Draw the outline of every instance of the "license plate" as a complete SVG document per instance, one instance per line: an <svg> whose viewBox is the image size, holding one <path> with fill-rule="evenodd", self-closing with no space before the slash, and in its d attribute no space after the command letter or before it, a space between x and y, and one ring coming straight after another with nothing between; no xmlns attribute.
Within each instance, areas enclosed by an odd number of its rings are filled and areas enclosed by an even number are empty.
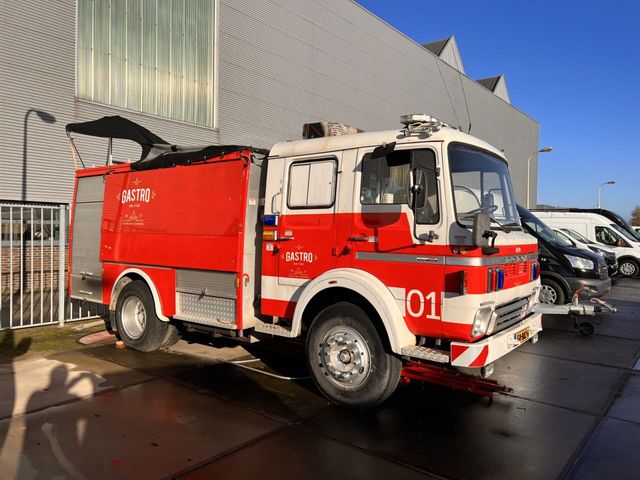
<svg viewBox="0 0 640 480"><path fill-rule="evenodd" d="M531 332L530 327L526 327L526 328L516 333L515 336L516 340L517 340L522 343L523 342L530 338L531 334Z"/></svg>

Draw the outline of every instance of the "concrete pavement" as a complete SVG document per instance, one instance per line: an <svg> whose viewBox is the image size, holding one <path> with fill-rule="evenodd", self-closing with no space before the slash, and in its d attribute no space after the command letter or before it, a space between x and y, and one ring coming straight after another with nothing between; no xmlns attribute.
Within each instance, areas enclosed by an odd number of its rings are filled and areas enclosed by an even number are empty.
<svg viewBox="0 0 640 480"><path fill-rule="evenodd" d="M0 368L0 479L23 478L231 478L312 478L487 478L637 478L640 462L637 447L640 443L640 280L619 280L608 298L621 308L617 315L605 315L591 338L579 335L568 318L547 316L539 344L529 344L496 363L495 378L515 389L511 395L498 395L492 400L431 385L401 385L391 399L375 411L362 412L331 406L316 391L305 370L304 360L296 350L278 342L240 347L218 342L213 346L180 342L172 351L144 354L103 344L78 351L22 360L18 356ZM222 362L237 357L248 361L241 365L295 379L286 381Z"/></svg>

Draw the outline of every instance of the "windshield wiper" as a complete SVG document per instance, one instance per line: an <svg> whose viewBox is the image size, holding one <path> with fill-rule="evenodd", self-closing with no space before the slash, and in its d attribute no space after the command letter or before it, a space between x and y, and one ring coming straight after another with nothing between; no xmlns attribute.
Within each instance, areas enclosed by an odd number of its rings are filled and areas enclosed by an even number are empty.
<svg viewBox="0 0 640 480"><path fill-rule="evenodd" d="M517 226L517 224L516 223L506 224L504 225L499 222L493 217L489 216L490 222L494 223L498 226L500 230L506 232L504 233L509 233L513 230L511 230L505 227L512 226ZM472 219L476 215L474 214L472 215L468 214L462 214L457 216L459 220L466 219Z"/></svg>
<svg viewBox="0 0 640 480"><path fill-rule="evenodd" d="M508 224L504 224L504 225L497 221L495 218L491 217L490 216L490 221L496 224L500 227L500 230L505 232L506 233L510 233L512 230L505 228L509 225Z"/></svg>

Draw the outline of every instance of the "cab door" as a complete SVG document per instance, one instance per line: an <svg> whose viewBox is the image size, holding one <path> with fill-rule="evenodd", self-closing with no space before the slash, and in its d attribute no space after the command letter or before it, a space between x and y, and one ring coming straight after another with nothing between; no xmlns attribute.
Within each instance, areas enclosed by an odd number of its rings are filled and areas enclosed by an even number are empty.
<svg viewBox="0 0 640 480"><path fill-rule="evenodd" d="M409 327L414 333L437 336L440 332L441 309L445 287L445 272L444 257L447 238L441 196L443 189L439 175L440 163L440 143L431 145L410 145L399 147L390 152L380 152L373 148L360 149L355 171L354 208L350 235L347 239L351 255L351 266L367 271L381 280L390 290L405 313L405 318ZM410 187L418 171L424 182L420 197L415 199L418 208L411 208Z"/></svg>
<svg viewBox="0 0 640 480"><path fill-rule="evenodd" d="M285 181L282 194L282 212L278 229L278 238L276 242L278 253L278 283L282 285L292 285L299 286L335 267L338 257L335 250L337 222L336 218L338 182L342 153L338 152L310 157L286 158L284 168Z"/></svg>

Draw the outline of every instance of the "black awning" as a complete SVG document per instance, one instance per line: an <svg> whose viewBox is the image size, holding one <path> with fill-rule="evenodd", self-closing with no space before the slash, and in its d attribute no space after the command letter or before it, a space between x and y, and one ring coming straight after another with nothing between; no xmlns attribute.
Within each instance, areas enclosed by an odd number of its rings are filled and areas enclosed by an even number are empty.
<svg viewBox="0 0 640 480"><path fill-rule="evenodd" d="M234 151L243 150L248 150L261 155L268 155L268 150L260 149L246 146L234 145L186 146L173 145L136 123L120 116L107 116L94 121L66 124L66 132L73 132L96 137L124 139L134 141L142 147L141 159L131 164L131 170L142 170L171 167L177 165L203 161L209 158L224 155Z"/></svg>
<svg viewBox="0 0 640 480"><path fill-rule="evenodd" d="M153 145L169 145L169 142L156 135L147 129L125 118L117 116L108 116L92 121L67 124L65 129L69 132L73 132L96 137L124 139L130 140L139 144L142 149L141 160L147 156Z"/></svg>

